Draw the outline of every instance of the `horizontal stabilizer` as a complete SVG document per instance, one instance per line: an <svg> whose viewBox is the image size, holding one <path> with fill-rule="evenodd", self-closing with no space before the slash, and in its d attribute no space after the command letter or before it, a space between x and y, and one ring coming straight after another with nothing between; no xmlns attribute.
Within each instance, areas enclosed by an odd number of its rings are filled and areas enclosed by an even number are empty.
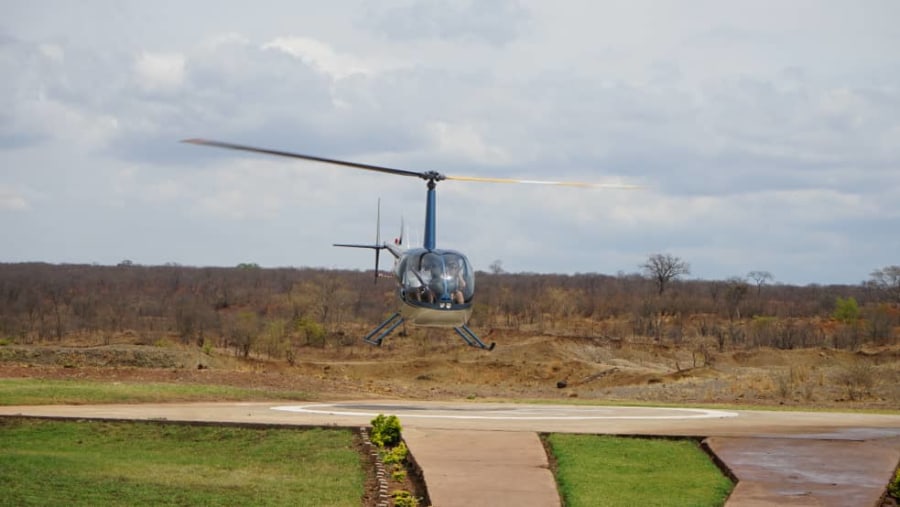
<svg viewBox="0 0 900 507"><path fill-rule="evenodd" d="M379 250L387 248L385 245L375 245L353 244L333 244L333 246L338 247L360 248L364 248L373 249Z"/></svg>

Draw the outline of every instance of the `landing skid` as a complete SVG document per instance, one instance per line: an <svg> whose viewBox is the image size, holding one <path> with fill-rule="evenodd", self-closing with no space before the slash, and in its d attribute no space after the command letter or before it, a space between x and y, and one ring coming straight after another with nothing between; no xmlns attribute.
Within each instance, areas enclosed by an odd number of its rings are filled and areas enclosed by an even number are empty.
<svg viewBox="0 0 900 507"><path fill-rule="evenodd" d="M492 351L496 345L493 341L489 346L482 342L479 338L467 325L464 324L461 326L453 328L456 333L470 346L485 350Z"/></svg>
<svg viewBox="0 0 900 507"><path fill-rule="evenodd" d="M381 346L383 339L396 329L404 320L399 312L395 312L377 327L366 335L363 339L365 342L375 346Z"/></svg>
<svg viewBox="0 0 900 507"><path fill-rule="evenodd" d="M366 335L362 340L374 346L381 346L383 340L395 330L398 326L405 321L398 311L390 316L378 326ZM492 351L496 345L493 341L489 346L481 341L477 335L464 324L461 326L453 328L456 333L465 341L467 345L484 350Z"/></svg>

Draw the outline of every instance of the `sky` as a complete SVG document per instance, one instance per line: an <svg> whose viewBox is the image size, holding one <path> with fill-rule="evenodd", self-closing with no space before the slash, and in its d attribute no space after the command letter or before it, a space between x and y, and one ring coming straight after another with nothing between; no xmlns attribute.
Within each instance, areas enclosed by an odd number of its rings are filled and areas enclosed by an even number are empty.
<svg viewBox="0 0 900 507"><path fill-rule="evenodd" d="M900 263L900 3L893 0L831 1L597 0L256 1L0 0L0 262L25 262L217 266L372 268L371 253L334 247L333 242L374 242L379 199L382 239L400 235L421 244L426 190L423 180L179 143L182 139L200 137L417 171L437 171L448 175L624 183L644 186L639 190L588 189L443 181L437 187L437 247L461 250L480 271L499 260L509 273L637 273L650 254L668 253L690 263L692 279L723 279L767 270L777 283L860 283L875 269Z"/></svg>

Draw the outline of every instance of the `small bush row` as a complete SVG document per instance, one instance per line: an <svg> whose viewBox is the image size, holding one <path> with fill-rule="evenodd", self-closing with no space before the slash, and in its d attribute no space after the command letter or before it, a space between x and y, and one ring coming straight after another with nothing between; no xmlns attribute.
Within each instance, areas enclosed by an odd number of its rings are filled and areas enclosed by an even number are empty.
<svg viewBox="0 0 900 507"><path fill-rule="evenodd" d="M408 454L408 449L406 445L401 439L401 426L398 418L393 415L387 416L380 414L371 421L371 430L370 439L376 446L383 464L390 466L392 479L398 482L404 481L407 477L405 465ZM397 490L392 493L394 505L398 507L418 507L418 499L407 490Z"/></svg>

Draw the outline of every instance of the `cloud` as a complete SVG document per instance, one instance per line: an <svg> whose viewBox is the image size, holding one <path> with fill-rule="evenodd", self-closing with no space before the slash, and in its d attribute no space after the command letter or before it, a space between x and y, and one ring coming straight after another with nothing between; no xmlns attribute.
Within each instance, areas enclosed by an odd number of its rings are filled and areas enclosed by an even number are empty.
<svg viewBox="0 0 900 507"><path fill-rule="evenodd" d="M115 70L77 50L68 50L58 44L19 42L0 47L0 73L17 76L0 84L0 107L4 112L0 117L0 146L16 149L43 143L53 139L80 145L90 149L108 142L115 134L118 125L116 117L108 112L96 108L94 103L102 96L109 96L108 92L116 80L108 75Z"/></svg>
<svg viewBox="0 0 900 507"><path fill-rule="evenodd" d="M13 188L0 185L0 210L20 211L29 209L30 207L24 195L23 195Z"/></svg>
<svg viewBox="0 0 900 507"><path fill-rule="evenodd" d="M474 1L424 0L426 1L407 2L401 5L380 10L375 8L370 22L372 27L390 38L400 40L440 39L500 45L508 44L516 38L529 17L527 11L516 0L482 0Z"/></svg>
<svg viewBox="0 0 900 507"><path fill-rule="evenodd" d="M348 54L340 54L327 44L311 38L295 36L291 37L279 37L263 45L262 49L271 49L281 51L293 56L299 58L307 64L322 71L335 79L339 79L354 74L360 73L364 74L372 72L370 65L362 59Z"/></svg>
<svg viewBox="0 0 900 507"><path fill-rule="evenodd" d="M135 80L142 89L149 92L173 92L179 89L184 82L185 72L185 56L181 54L167 54L147 52L142 52L136 59L134 64Z"/></svg>
<svg viewBox="0 0 900 507"><path fill-rule="evenodd" d="M489 146L477 130L474 125L464 124L453 124L445 122L435 122L427 126L427 130L431 135L436 151L441 154L482 163L501 165L509 162L510 158L503 150L495 147Z"/></svg>
<svg viewBox="0 0 900 507"><path fill-rule="evenodd" d="M63 48L56 44L48 43L44 43L37 46L41 54L51 60L58 62L63 62L65 56L65 52Z"/></svg>

